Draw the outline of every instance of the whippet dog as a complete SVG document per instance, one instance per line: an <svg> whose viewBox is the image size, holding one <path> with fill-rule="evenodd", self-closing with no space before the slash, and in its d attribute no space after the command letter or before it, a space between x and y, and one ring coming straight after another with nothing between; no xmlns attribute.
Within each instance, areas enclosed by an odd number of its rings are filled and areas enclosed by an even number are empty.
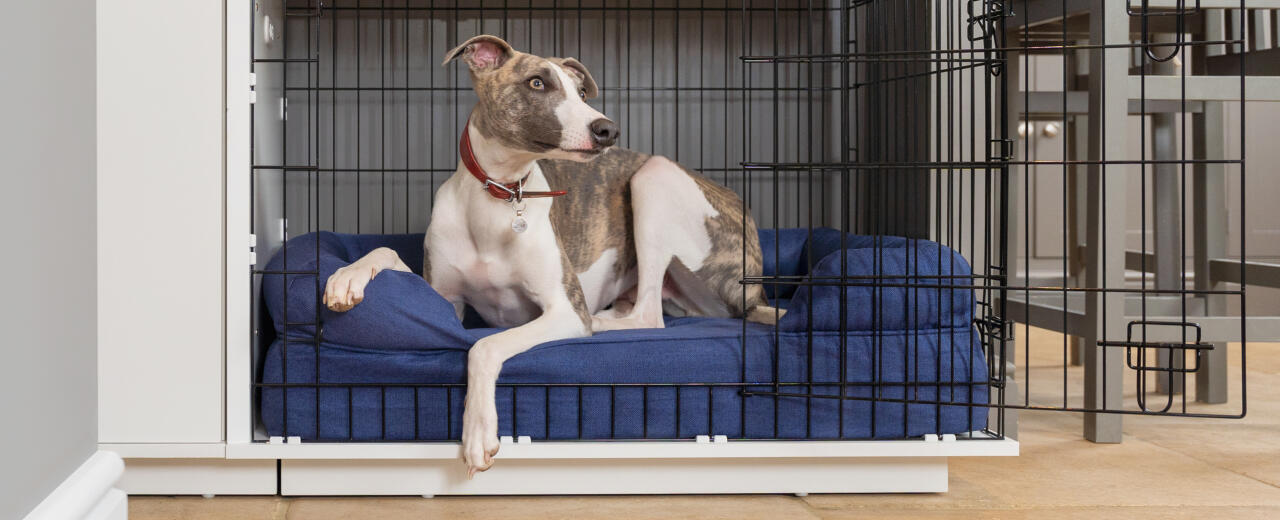
<svg viewBox="0 0 1280 520"><path fill-rule="evenodd" d="M425 240L423 276L461 314L468 304L491 325L508 329L480 339L469 351L461 454L470 476L489 468L499 447L495 384L504 361L540 343L611 330L664 327L663 314L745 318L772 324L782 312L769 306L761 285L740 285L740 278L762 274L761 253L755 224L736 193L666 158L614 147L620 133L617 125L585 102L597 96L598 87L587 68L574 58L540 57L516 51L499 37L484 35L473 37L447 53L443 65L459 58L468 65L478 99L461 138L459 168L437 191ZM383 269L410 271L392 249L379 248L328 278L323 302L334 311L346 311L362 301L366 284Z"/></svg>

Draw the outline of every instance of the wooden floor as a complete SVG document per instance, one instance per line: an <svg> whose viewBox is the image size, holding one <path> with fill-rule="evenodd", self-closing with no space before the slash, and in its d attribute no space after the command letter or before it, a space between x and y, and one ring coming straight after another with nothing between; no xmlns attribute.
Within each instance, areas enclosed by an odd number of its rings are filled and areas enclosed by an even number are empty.
<svg viewBox="0 0 1280 520"><path fill-rule="evenodd" d="M1126 417L1124 443L1103 446L1082 440L1080 415L1048 412L1022 414L1019 457L952 459L949 493L905 495L715 496L598 497L378 498L184 497L130 497L131 519L293 519L552 518L721 518L725 519L836 518L1037 518L1173 518L1215 519L1220 518L1280 519L1280 344L1251 344L1248 353L1248 417L1242 420L1220 420ZM1032 329L1031 397L1041 402L1061 398L1061 336ZM1239 410L1238 349L1233 348L1232 403L1198 410ZM1077 368L1068 373L1070 399L1078 399L1080 375ZM1126 403L1133 403L1133 383L1126 383Z"/></svg>

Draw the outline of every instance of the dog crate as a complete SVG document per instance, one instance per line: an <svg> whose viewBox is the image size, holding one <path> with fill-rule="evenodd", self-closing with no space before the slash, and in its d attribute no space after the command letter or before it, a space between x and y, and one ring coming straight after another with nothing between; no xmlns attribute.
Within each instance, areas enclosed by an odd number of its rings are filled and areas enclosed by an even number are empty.
<svg viewBox="0 0 1280 520"><path fill-rule="evenodd" d="M1084 413L1088 437L1104 442L1118 435L1117 415L1241 418L1244 413L1245 293L1244 220L1230 223L1240 254L1233 260L1215 259L1216 281L1123 276L1178 251L1163 273L1201 261L1210 230L1189 225L1206 197L1244 200L1245 45L1250 9L1197 2L1099 2L1083 26L1074 2L992 1L696 2L433 2L350 0L254 1L227 7L227 459L278 460L279 492L286 494L441 494L945 491L947 457L1017 455L1016 415L1024 409ZM622 127L620 146L666 156L738 192L762 231L766 274L739 281L762 286L791 312L777 327L741 323L731 339L738 377L679 381L499 381L501 449L494 469L467 481L456 443L464 380L368 379L332 340L338 319L318 303L328 269L321 260L332 234L412 236L427 229L435 189L458 168L458 138L475 99L465 67L438 65L445 52L473 35L500 35L523 53L579 58L601 87L591 104ZM1214 380L1230 390L1227 405L1190 401L1177 390L1212 367L1227 369L1240 372ZM1032 260L1029 233L1044 218L1061 220L1063 254L1056 265ZM1014 340L1033 324L1060 323L1064 339L1051 355ZM1033 149L1027 126L1053 120L1067 129L1058 155ZM1136 247L1116 225L1135 204L1143 220ZM1210 143L1226 120L1239 125L1236 147ZM1206 75L1208 57L1240 60L1235 72ZM1211 17L1221 25L1217 38L1189 29ZM1059 67L1056 84L1031 86L1031 79ZM1240 309L1236 316L1204 317L1207 306ZM1147 218L1166 223L1149 235Z"/></svg>

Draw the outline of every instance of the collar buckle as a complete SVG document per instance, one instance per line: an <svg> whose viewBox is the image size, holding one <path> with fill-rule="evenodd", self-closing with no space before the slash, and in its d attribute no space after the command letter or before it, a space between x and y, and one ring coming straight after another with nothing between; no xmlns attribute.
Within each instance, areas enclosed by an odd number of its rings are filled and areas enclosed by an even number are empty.
<svg viewBox="0 0 1280 520"><path fill-rule="evenodd" d="M478 180L482 182L482 188L492 196L510 203L521 203L525 197L557 197L567 194L565 190L545 191L538 191L524 192L523 186L529 174L515 182L507 184L498 182L489 177L480 166L476 160L471 146L469 134L469 119L467 124L464 128L459 146L461 159L466 169Z"/></svg>
<svg viewBox="0 0 1280 520"><path fill-rule="evenodd" d="M523 187L524 177L515 183L516 187L513 189L502 183L497 182L490 179L486 178L482 187L483 190L492 193L491 187L495 187L508 195L504 200L513 203L522 201L524 197Z"/></svg>

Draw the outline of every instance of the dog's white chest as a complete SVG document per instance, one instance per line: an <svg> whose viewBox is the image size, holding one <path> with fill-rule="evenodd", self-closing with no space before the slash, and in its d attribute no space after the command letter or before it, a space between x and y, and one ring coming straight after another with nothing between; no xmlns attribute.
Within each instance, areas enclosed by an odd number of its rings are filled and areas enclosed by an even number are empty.
<svg viewBox="0 0 1280 520"><path fill-rule="evenodd" d="M525 241L530 234L537 234L536 221L530 223L529 233L517 234L510 226L514 212L508 213L505 207L498 211L467 213L463 210L434 220L428 234L427 251L433 254L432 264L440 266L431 282L449 293L446 297L464 301L473 308L491 325L502 327L518 326L539 316L540 308L530 297L525 266L532 255L522 251ZM441 206L452 206L453 200L447 200ZM547 227L545 216L541 221Z"/></svg>
<svg viewBox="0 0 1280 520"><path fill-rule="evenodd" d="M518 273L518 266L514 265L510 259L497 255L484 255L472 250L470 254L460 255L467 259L455 264L463 290L464 298L490 325L502 327L512 327L525 323L536 317L539 311L538 306L530 299Z"/></svg>
<svg viewBox="0 0 1280 520"><path fill-rule="evenodd" d="M510 266L503 262L492 259L485 259L477 257L474 261L460 266L465 284L469 290L467 298L471 299L473 295L483 295L497 303L515 296L515 286Z"/></svg>

